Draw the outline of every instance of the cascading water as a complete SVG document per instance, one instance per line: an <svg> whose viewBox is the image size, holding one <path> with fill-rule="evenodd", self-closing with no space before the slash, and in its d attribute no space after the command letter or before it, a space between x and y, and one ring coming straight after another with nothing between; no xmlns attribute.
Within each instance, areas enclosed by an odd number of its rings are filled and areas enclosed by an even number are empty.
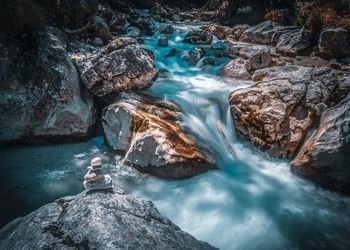
<svg viewBox="0 0 350 250"><path fill-rule="evenodd" d="M215 75L228 59L216 58L217 66L204 67L201 61L195 66L190 66L178 57L164 57L171 49L188 50L199 46L181 43L183 36L189 29L196 28L174 23L177 32L169 37L169 47L157 47L159 34L145 38L145 46L153 51L159 68L169 70L165 77L160 77L146 93L174 102L182 108L182 125L196 140L200 146L217 161L218 170L208 172L187 180L176 181L164 180L140 173L130 168L121 165L118 159L110 159L108 149L103 143L103 138L96 138L85 143L42 147L11 148L0 152L1 159L8 164L1 165L1 220L2 224L16 216L22 215L61 196L77 193L83 189L81 180L89 161L93 156L100 155L107 162L115 184L129 193L142 196L153 201L161 212L183 229L197 238L223 249L350 249L350 199L339 194L319 189L315 185L292 174L289 169L288 162L269 158L249 144L239 141L236 137L228 105L228 94L235 89L246 86L250 83L225 79ZM20 212L12 209L22 205Z"/></svg>

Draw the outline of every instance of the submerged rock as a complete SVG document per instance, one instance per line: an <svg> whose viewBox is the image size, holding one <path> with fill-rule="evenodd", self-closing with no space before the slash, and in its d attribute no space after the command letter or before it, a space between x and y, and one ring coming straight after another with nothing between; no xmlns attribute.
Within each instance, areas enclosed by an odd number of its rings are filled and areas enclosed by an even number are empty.
<svg viewBox="0 0 350 250"><path fill-rule="evenodd" d="M188 43L197 44L211 44L213 40L213 36L207 32L198 30L191 30L185 35L184 42Z"/></svg>
<svg viewBox="0 0 350 250"><path fill-rule="evenodd" d="M350 107L350 94L345 99L335 106L327 110L322 114L319 127L304 144L291 165L292 170L299 174L328 187L337 189L350 194Z"/></svg>
<svg viewBox="0 0 350 250"><path fill-rule="evenodd" d="M143 172L147 172L165 178L187 178L210 169L214 169L214 163L203 153L198 148L195 142L186 134L178 123L178 115L174 110L175 104L168 102L161 102L149 97L143 97L130 95L107 107L103 113L103 126L107 141L113 149L125 152L124 161L125 163L134 167Z"/></svg>
<svg viewBox="0 0 350 250"><path fill-rule="evenodd" d="M289 158L293 156L300 145L303 141L306 134L314 121L319 105L329 105L336 96L339 83L335 72L328 68L311 68L295 66L277 66L275 67L259 70L253 75L253 79L256 83L249 87L232 92L229 97L232 115L235 122L235 127L239 134L274 155L282 157Z"/></svg>
<svg viewBox="0 0 350 250"><path fill-rule="evenodd" d="M193 66L197 64L206 54L204 49L202 48L194 48L194 49L187 51L183 52L181 56L184 60L188 62L189 65Z"/></svg>
<svg viewBox="0 0 350 250"><path fill-rule="evenodd" d="M167 47L169 42L168 39L169 38L165 35L164 35L160 36L160 37L158 41L158 46L161 47Z"/></svg>
<svg viewBox="0 0 350 250"><path fill-rule="evenodd" d="M96 54L76 56L75 61L81 73L81 78L86 87L95 95L101 97L111 93L137 89L143 89L149 87L154 81L158 74L155 63L150 52L138 45L136 40L131 38L117 38L107 45L106 47Z"/></svg>
<svg viewBox="0 0 350 250"><path fill-rule="evenodd" d="M86 191L72 197L62 198L40 208L28 215L14 220L0 230L0 249L7 249L101 249L202 249L216 249L208 244L197 240L187 233L183 231L169 220L160 214L152 202L116 191L86 193Z"/></svg>
<svg viewBox="0 0 350 250"><path fill-rule="evenodd" d="M162 34L169 34L167 35L173 34L175 33L175 29L172 25L168 24L162 27L160 27L159 32Z"/></svg>
<svg viewBox="0 0 350 250"><path fill-rule="evenodd" d="M81 86L78 73L66 51L66 44L62 34L57 28L47 27L39 35L37 47L26 52L25 46L30 46L28 41L26 45L19 43L0 45L0 77L1 81L0 94L0 111L1 115L0 126L0 141L27 140L32 142L36 139L53 140L59 140L64 138L71 139L87 136L95 122L95 111L93 99L85 88ZM35 55L32 50L37 51Z"/></svg>

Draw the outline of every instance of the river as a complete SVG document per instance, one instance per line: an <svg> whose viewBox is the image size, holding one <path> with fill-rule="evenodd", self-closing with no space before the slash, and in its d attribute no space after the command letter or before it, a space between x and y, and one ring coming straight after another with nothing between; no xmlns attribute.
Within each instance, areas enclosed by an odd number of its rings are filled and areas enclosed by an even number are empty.
<svg viewBox="0 0 350 250"><path fill-rule="evenodd" d="M291 173L288 161L271 158L257 149L249 143L239 140L236 136L228 105L228 94L235 89L249 86L249 82L224 79L216 74L228 59L216 58L217 66L203 67L201 60L196 66L190 66L179 57L164 57L172 47L181 50L188 50L199 46L187 44L181 42L186 32L194 27L174 23L177 32L169 37L169 47L161 48L157 47L158 33L151 37L145 37L145 46L154 52L159 70L165 67L168 71L165 76L159 78L145 93L174 102L182 108L181 118L183 127L191 134L206 152L213 156L218 166L217 170L207 172L187 180L162 180L121 165L118 157L113 157L101 136L84 142L46 146L28 146L7 148L0 151L1 162L0 193L0 226L18 216L22 216L45 204L63 196L75 194L83 190L82 179L91 158L95 156L101 156L114 180L115 185L122 188L128 193L144 197L153 201L162 214L168 217L181 228L197 238L222 249L350 249L350 199L338 193L327 191ZM229 141L231 150L224 141ZM232 149L237 156L237 160L232 154Z"/></svg>

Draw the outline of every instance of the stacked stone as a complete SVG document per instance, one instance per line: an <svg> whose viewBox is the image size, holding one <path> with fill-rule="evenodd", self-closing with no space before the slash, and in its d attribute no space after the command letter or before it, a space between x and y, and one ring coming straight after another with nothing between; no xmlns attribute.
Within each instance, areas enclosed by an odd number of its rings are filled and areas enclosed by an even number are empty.
<svg viewBox="0 0 350 250"><path fill-rule="evenodd" d="M112 180L110 175L106 174L104 174L104 172L102 168L102 162L101 158L97 157L93 159L92 159L90 168L89 166L88 168L88 172L84 177L84 183L85 189L89 191L98 190L113 190L113 185Z"/></svg>

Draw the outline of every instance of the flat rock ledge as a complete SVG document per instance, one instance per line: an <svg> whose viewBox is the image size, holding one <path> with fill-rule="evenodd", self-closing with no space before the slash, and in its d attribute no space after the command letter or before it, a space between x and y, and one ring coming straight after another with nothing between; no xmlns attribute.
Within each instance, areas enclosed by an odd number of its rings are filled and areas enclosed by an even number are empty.
<svg viewBox="0 0 350 250"><path fill-rule="evenodd" d="M27 250L36 249L148 249L216 249L208 244L197 240L182 230L168 219L160 214L154 204L150 201L114 190L109 192L99 192L89 193L85 191L75 196L62 198L44 206L24 217L15 219L0 230L0 249L23 249Z"/></svg>
<svg viewBox="0 0 350 250"><path fill-rule="evenodd" d="M120 100L106 108L103 113L103 126L107 141L114 150L120 151L125 153L124 159L125 164L134 167L140 171L148 173L165 178L187 178L203 172L207 170L215 168L215 163L200 150L193 139L188 136L183 130L179 123L177 107L174 103L157 100L148 96L139 96L130 94L125 96Z"/></svg>

